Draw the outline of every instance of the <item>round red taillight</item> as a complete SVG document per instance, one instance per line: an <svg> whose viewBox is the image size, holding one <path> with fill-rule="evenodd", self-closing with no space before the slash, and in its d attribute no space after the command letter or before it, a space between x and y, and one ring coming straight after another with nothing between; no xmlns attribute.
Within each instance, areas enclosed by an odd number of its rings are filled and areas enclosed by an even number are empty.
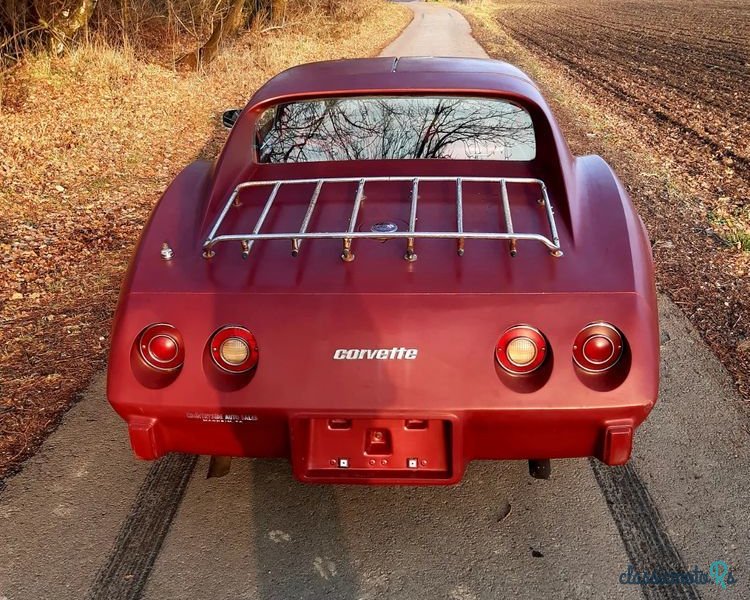
<svg viewBox="0 0 750 600"><path fill-rule="evenodd" d="M139 336L138 345L140 355L146 364L152 368L163 371L171 371L181 367L184 361L184 350L181 336L174 326L167 324L155 324L146 328Z"/></svg>
<svg viewBox="0 0 750 600"><path fill-rule="evenodd" d="M253 369L258 364L259 354L257 342L252 333L243 327L229 326L221 329L214 334L210 341L210 353L215 364L223 370L233 373L244 373Z"/></svg>
<svg viewBox="0 0 750 600"><path fill-rule="evenodd" d="M547 353L547 343L540 331L532 327L521 325L517 325L505 331L497 343L495 352L496 360L505 370L513 374L525 374L533 372L544 363Z"/></svg>
<svg viewBox="0 0 750 600"><path fill-rule="evenodd" d="M582 369L590 372L601 372L612 368L620 359L624 350L624 341L621 333L613 326L604 322L590 324L580 331L574 342L573 351L574 362Z"/></svg>

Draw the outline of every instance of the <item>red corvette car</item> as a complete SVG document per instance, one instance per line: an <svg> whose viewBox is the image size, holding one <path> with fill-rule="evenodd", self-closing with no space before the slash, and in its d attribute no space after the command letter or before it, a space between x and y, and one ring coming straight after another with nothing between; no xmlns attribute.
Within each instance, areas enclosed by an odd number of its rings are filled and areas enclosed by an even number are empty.
<svg viewBox="0 0 750 600"><path fill-rule="evenodd" d="M123 287L114 327L108 377L108 400L127 423L134 453L148 460L176 451L213 456L288 457L296 477L305 482L391 484L446 484L459 482L469 461L479 459L525 459L535 477L548 477L550 458L593 456L612 466L629 460L635 428L645 420L657 397L659 362L658 323L649 237L621 183L601 157L572 157L548 106L532 81L514 66L490 60L428 58L379 58L316 63L293 68L269 80L242 110L224 114L233 129L216 162L197 161L183 170L166 191L144 230Z"/></svg>

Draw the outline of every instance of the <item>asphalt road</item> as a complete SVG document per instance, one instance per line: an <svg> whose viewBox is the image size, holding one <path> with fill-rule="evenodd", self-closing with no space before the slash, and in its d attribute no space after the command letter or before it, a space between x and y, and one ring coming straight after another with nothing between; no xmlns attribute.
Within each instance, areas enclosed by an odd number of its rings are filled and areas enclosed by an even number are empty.
<svg viewBox="0 0 750 600"><path fill-rule="evenodd" d="M749 414L733 391L728 375L675 306L662 297L662 390L659 404L637 435L634 460L626 468L608 468L586 460L557 461L550 481L530 480L523 462L473 463L461 485L448 488L378 488L304 485L294 482L287 462L236 460L226 478L205 480L207 461L176 455L148 464L131 457L124 426L106 403L102 373L34 458L0 492L0 600L89 598L134 599L404 598L408 599L573 598L749 598L750 495L746 481L750 468ZM383 54L484 55L459 13L432 4L412 4L416 20ZM626 566L671 570L698 567L707 572L711 562L721 559L731 565L736 582L725 591L715 584L647 587L619 583Z"/></svg>

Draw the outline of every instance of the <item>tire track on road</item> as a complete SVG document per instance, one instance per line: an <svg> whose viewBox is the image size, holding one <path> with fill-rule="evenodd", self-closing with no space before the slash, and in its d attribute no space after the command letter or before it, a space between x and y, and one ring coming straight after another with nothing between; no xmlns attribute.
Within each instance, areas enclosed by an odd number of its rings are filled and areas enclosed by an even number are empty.
<svg viewBox="0 0 750 600"><path fill-rule="evenodd" d="M87 600L138 600L141 596L191 477L198 458L192 455L172 454L155 463L144 480L131 509L121 528L108 558L97 574L87 596ZM607 467L592 457L590 463L595 479L607 503L611 515L619 532L628 557L637 572L688 572L687 567L681 555L667 533L665 523L646 486L631 463L622 467ZM679 583L668 586L640 586L646 600L701 600L701 595L696 587L688 583Z"/></svg>
<svg viewBox="0 0 750 600"><path fill-rule="evenodd" d="M632 461L621 467L607 467L593 457L590 462L596 480L604 496L614 521L618 529L630 561L636 571L663 572L687 572L687 568L682 557L668 535L664 521L644 483L635 470ZM640 586L646 600L700 600L701 596L696 587L688 583L677 583L672 585L658 586Z"/></svg>
<svg viewBox="0 0 750 600"><path fill-rule="evenodd" d="M194 455L170 454L153 464L141 485L130 512L123 523L108 558L97 574L87 596L87 600L135 600L140 598L154 563L158 555L189 481L198 457Z"/></svg>

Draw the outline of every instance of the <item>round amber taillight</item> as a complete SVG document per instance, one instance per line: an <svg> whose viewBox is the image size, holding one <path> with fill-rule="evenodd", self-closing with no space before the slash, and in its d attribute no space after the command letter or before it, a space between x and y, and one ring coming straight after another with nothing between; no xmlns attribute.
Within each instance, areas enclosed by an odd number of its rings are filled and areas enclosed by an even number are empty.
<svg viewBox="0 0 750 600"><path fill-rule="evenodd" d="M240 337L231 337L222 342L219 348L219 353L223 361L231 365L242 365L248 358L251 352L248 343Z"/></svg>
<svg viewBox="0 0 750 600"><path fill-rule="evenodd" d="M624 340L622 334L611 324L604 322L590 323L577 334L573 347L573 358L576 364L582 369L589 372L597 373L605 371L615 366L622 356L624 349Z"/></svg>
<svg viewBox="0 0 750 600"><path fill-rule="evenodd" d="M505 370L513 374L525 374L533 372L543 364L547 353L547 343L540 331L532 327L523 325L517 325L505 331L497 343L495 351L496 360Z"/></svg>
<svg viewBox="0 0 750 600"><path fill-rule="evenodd" d="M184 347L181 336L174 326L162 323L152 325L143 330L138 339L138 345L139 353L144 362L151 368L162 371L172 371L181 367L184 361Z"/></svg>
<svg viewBox="0 0 750 600"><path fill-rule="evenodd" d="M254 368L258 364L259 354L257 342L252 333L243 327L229 326L221 329L214 334L210 341L210 353L215 364L222 369L231 373L244 373Z"/></svg>

